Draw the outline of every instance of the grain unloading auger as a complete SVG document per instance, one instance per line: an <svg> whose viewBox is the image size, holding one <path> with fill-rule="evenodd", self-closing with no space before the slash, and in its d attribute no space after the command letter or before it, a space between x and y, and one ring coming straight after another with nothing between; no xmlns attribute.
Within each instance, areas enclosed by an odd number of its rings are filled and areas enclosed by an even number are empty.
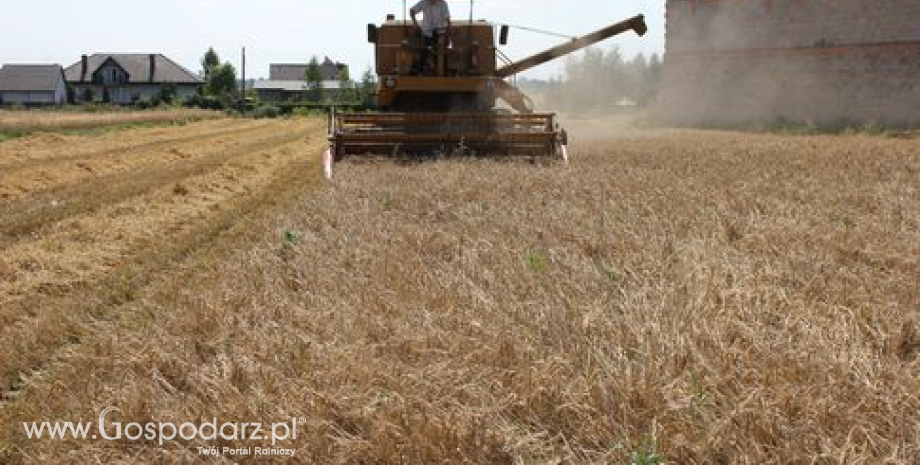
<svg viewBox="0 0 920 465"><path fill-rule="evenodd" d="M562 44L517 62L508 61L496 46L495 31L499 31L499 44L506 45L509 28L484 21L452 21L449 37L443 35L425 63L420 62L423 41L419 30L409 21L400 21L390 14L382 25L368 25L368 41L375 45L378 82L377 103L379 111L367 113L344 113L332 111L329 118L329 149L325 157L326 175L331 178L332 164L348 156L366 155L391 156L423 156L434 153L486 156L521 155L558 157L566 159L567 134L559 125L555 114L534 112L532 100L505 79L527 70L622 33L633 31L642 37L647 31L644 16L640 15ZM498 108L499 101L504 102L510 109Z"/></svg>

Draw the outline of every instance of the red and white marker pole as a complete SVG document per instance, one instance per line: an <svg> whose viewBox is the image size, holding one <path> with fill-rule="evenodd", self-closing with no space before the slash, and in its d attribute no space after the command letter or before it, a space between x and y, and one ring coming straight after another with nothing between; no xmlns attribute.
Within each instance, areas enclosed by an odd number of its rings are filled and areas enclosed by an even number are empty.
<svg viewBox="0 0 920 465"><path fill-rule="evenodd" d="M330 145L327 149L323 155L322 163L323 163L324 174L327 180L331 181L333 178L333 169L332 171L333 161L332 148Z"/></svg>

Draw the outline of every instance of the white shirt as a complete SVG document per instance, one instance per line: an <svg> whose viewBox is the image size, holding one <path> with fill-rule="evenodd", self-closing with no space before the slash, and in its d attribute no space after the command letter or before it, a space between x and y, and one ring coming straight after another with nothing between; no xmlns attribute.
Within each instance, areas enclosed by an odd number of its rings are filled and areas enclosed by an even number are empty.
<svg viewBox="0 0 920 465"><path fill-rule="evenodd" d="M425 36L431 36L435 31L446 28L450 17L450 13L448 5L445 0L438 0L432 3L426 0L420 0L410 11L414 14L423 13L423 18L420 25Z"/></svg>

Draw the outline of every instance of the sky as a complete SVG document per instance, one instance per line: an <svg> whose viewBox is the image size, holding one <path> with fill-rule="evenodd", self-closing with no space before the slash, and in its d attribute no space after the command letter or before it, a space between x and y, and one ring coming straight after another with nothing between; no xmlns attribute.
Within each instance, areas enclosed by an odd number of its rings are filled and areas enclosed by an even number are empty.
<svg viewBox="0 0 920 465"><path fill-rule="evenodd" d="M3 24L0 28L0 63L58 63L66 67L79 61L81 55L102 52L162 53L194 72L200 72L200 57L212 45L223 60L239 65L241 47L247 48L247 78L267 77L269 64L306 62L311 56L325 57L349 64L355 78L373 63L373 47L366 42L366 23L381 23L389 12L401 17L403 1L399 0L349 0L327 1L285 0L161 0L155 2L134 2L122 0L89 0L77 2L68 0L4 1ZM574 36L587 33L641 13L645 14L651 32L642 39L631 33L604 41L602 47L619 46L627 57L639 53L662 53L664 46L664 0L474 0L474 18L552 31ZM557 44L563 39L512 29L508 46L502 50L512 58L522 58ZM561 64L556 61L522 75L533 79L561 75ZM470 0L448 0L454 19L469 18Z"/></svg>

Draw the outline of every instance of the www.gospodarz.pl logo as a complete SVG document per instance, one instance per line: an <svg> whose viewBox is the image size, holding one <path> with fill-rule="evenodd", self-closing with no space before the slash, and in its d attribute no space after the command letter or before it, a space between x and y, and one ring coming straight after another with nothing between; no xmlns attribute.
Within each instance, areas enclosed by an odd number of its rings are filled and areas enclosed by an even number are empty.
<svg viewBox="0 0 920 465"><path fill-rule="evenodd" d="M120 422L105 422L108 414L122 411L117 407L109 407L102 411L98 419L97 433L92 433L92 422L22 422L27 436L31 439L40 439L45 436L54 439L93 439L141 441L156 441L160 446L180 438L187 441L198 439L205 441L213 441L219 438L228 441L271 441L271 445L275 446L277 441L297 440L297 425L306 423L306 418L292 418L290 422L271 423L249 422L244 423L230 422L219 424L217 418L201 424L187 422L177 426L172 422L160 423L149 422L143 425L134 422L124 425ZM199 448L199 452L205 454L232 455L294 455L295 449L258 448L242 448L238 449L207 447Z"/></svg>

